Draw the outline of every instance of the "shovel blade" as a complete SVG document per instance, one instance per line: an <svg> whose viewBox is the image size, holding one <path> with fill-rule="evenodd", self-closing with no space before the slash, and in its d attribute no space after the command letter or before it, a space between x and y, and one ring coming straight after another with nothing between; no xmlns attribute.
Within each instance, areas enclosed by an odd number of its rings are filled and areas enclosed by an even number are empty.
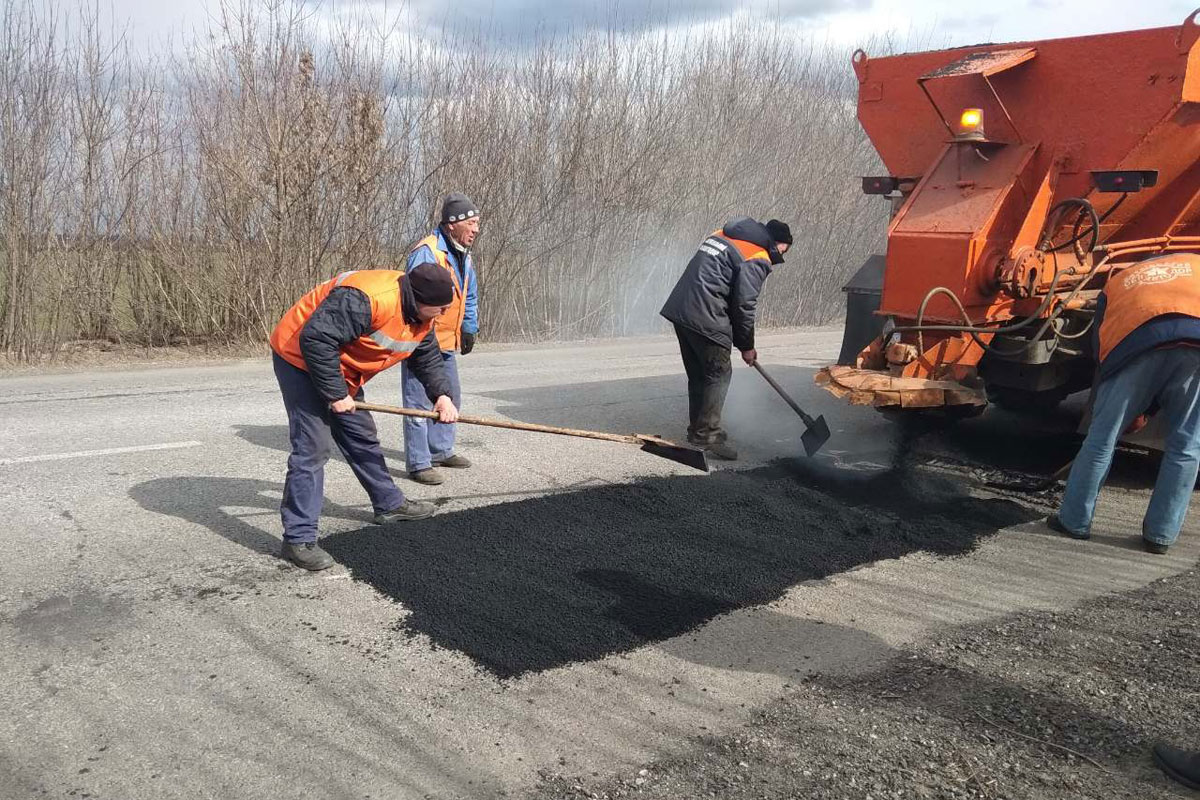
<svg viewBox="0 0 1200 800"><path fill-rule="evenodd" d="M810 457L817 453L829 439L831 435L829 428L823 416L815 418L802 436L801 441L806 453Z"/></svg>
<svg viewBox="0 0 1200 800"><path fill-rule="evenodd" d="M704 451L696 448L681 445L658 438L644 435L636 435L642 442L641 449L645 452L677 462L684 465L707 473L709 469Z"/></svg>

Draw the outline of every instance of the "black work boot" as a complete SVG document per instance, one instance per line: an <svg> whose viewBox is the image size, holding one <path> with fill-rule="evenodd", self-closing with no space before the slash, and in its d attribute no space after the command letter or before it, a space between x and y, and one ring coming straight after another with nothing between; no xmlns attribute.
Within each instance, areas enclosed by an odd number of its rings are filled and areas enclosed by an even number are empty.
<svg viewBox="0 0 1200 800"><path fill-rule="evenodd" d="M320 571L332 566L336 563L331 556L314 542L285 542L281 545L280 557L289 560L292 564L310 571Z"/></svg>
<svg viewBox="0 0 1200 800"><path fill-rule="evenodd" d="M1165 774L1176 781L1194 790L1200 790L1200 753L1187 751L1162 743L1157 743L1153 749L1153 756L1156 763Z"/></svg>
<svg viewBox="0 0 1200 800"><path fill-rule="evenodd" d="M1169 545L1151 541L1143 537L1142 541L1144 549L1148 552L1154 554L1167 554L1169 547Z"/></svg>
<svg viewBox="0 0 1200 800"><path fill-rule="evenodd" d="M1091 538L1090 528L1080 532L1070 530L1063 524L1057 514L1053 514L1047 517L1046 522L1047 527L1055 531L1066 535L1073 539L1082 540L1087 540Z"/></svg>
<svg viewBox="0 0 1200 800"><path fill-rule="evenodd" d="M433 516L436 511L436 506L429 502L406 499L405 503L396 509L375 514L374 519L376 524L383 525L401 521L409 521L423 519Z"/></svg>

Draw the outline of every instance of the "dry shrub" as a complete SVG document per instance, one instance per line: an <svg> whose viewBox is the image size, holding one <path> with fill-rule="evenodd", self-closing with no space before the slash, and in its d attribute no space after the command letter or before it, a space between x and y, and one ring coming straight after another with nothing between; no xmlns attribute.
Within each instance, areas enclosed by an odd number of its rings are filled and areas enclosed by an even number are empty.
<svg viewBox="0 0 1200 800"><path fill-rule="evenodd" d="M304 5L267 0L220 7L217 31L173 54L137 55L103 27L96 7L84 8L72 24L28 6L8 6L0 19L0 351L17 359L45 355L74 338L168 344L262 340L295 296L341 269L400 264L408 247L429 228L442 193L467 191L484 209L484 231L477 244L483 337L492 340L537 340L633 334L664 329L656 311L700 239L731 215L776 216L791 222L796 242L787 262L768 283L762 307L763 325L821 324L838 316L843 279L880 243L885 211L859 194L855 177L877 170L875 157L854 117L855 86L848 53L745 19L696 32L581 34L511 45L483 36L431 40L359 20L321 21Z"/></svg>

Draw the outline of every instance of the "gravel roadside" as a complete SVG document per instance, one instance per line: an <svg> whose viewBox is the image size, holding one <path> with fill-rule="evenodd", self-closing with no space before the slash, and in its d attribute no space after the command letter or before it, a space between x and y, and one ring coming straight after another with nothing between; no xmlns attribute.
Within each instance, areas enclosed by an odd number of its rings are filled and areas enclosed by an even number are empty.
<svg viewBox="0 0 1200 800"><path fill-rule="evenodd" d="M548 773L532 798L582 797L875 799L888 798L1163 798L1195 795L1164 778L1150 760L1149 747L1161 738L1186 747L1200 747L1200 622L1200 575L1194 570L1131 592L1115 594L1068 611L1022 613L980 625L963 627L898 652L878 671L854 677L807 675L785 697L763 710L738 734L697 739L686 757L647 764L617 778Z"/></svg>

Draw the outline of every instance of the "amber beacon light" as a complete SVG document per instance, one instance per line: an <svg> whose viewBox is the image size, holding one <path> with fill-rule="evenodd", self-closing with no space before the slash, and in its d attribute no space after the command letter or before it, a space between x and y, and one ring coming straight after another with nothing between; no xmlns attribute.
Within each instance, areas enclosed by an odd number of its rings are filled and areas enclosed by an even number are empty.
<svg viewBox="0 0 1200 800"><path fill-rule="evenodd" d="M976 108L963 109L960 117L957 138L964 140L985 140L982 109Z"/></svg>

